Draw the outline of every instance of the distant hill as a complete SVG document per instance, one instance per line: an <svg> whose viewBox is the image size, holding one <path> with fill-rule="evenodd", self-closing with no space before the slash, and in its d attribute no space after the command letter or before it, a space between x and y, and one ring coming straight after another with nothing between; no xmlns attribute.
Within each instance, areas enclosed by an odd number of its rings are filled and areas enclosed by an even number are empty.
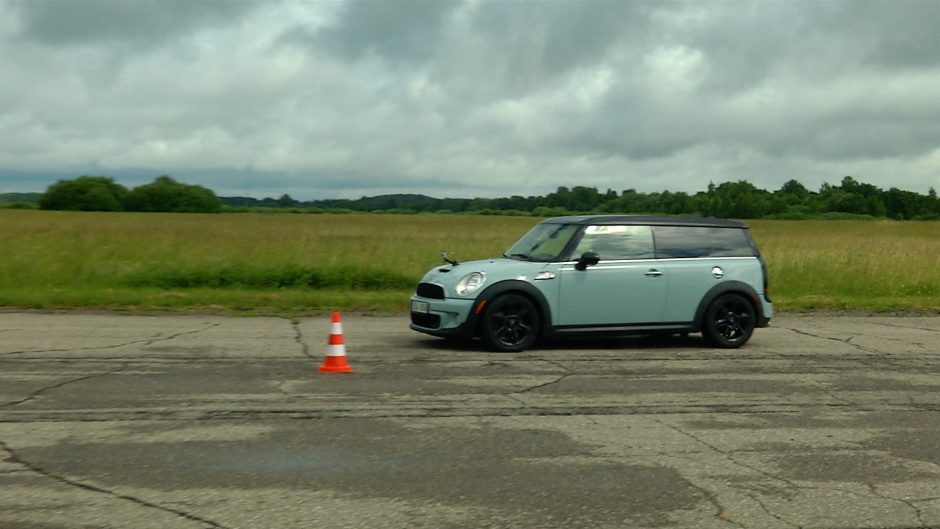
<svg viewBox="0 0 940 529"><path fill-rule="evenodd" d="M281 199L271 198L259 199L239 196L231 197L219 197L223 204L232 207L289 207L312 208L341 208L359 211L369 211L395 209L425 210L437 206L442 200L418 194L391 194L353 199L332 199L308 201L296 201L285 195ZM20 202L37 203L43 193L0 193L0 204Z"/></svg>
<svg viewBox="0 0 940 529"><path fill-rule="evenodd" d="M9 203L22 202L37 203L42 193L0 193L0 203Z"/></svg>
<svg viewBox="0 0 940 529"><path fill-rule="evenodd" d="M362 198L355 200L324 200L308 202L304 204L312 207L333 208L344 208L367 211L397 209L409 209L418 211L424 210L437 204L441 201L424 195L414 194L389 194Z"/></svg>

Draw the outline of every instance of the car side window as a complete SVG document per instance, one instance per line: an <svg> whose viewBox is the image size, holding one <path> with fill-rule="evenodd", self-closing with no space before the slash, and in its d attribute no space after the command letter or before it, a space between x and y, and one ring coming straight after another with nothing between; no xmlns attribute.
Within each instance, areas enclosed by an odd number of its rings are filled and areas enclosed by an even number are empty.
<svg viewBox="0 0 940 529"><path fill-rule="evenodd" d="M602 261L609 260L650 259L654 257L654 250L652 233L649 226L619 225L592 225L586 227L581 238L574 251L574 257L576 258L588 251L596 252Z"/></svg>
<svg viewBox="0 0 940 529"><path fill-rule="evenodd" d="M691 258L714 257L750 257L756 255L744 229L717 228L713 227L655 226L654 231L658 258Z"/></svg>

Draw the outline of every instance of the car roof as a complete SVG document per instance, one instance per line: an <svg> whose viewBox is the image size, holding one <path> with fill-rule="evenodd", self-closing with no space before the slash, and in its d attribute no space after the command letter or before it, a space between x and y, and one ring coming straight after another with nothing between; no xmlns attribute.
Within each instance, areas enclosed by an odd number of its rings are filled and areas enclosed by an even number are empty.
<svg viewBox="0 0 940 529"><path fill-rule="evenodd" d="M557 224L598 225L638 225L677 226L713 227L747 229L747 225L741 222L727 219L660 215L576 215L551 218L542 221L542 223Z"/></svg>

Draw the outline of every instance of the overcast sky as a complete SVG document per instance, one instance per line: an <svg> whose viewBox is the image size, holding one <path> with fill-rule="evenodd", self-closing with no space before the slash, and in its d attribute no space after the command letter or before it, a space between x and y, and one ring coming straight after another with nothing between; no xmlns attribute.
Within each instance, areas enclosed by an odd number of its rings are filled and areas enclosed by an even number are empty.
<svg viewBox="0 0 940 529"><path fill-rule="evenodd" d="M421 193L437 197L482 197L545 194L562 185L645 191L699 191L711 181L747 180L770 191L795 178L812 190L850 174L860 181L924 193L940 184L940 1L719 1L707 2L545 1L365 1L310 2L166 0L0 0L0 192L41 191L58 179L86 174L110 176L131 188L163 174L211 188L220 195L277 196L286 193L297 199L350 198L389 193Z"/></svg>

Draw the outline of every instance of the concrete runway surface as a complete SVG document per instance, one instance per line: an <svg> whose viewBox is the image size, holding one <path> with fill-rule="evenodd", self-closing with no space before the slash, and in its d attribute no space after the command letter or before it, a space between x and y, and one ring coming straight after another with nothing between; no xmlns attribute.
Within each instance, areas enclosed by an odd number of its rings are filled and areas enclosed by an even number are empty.
<svg viewBox="0 0 940 529"><path fill-rule="evenodd" d="M906 528L940 526L940 317L782 315L738 351L707 349L699 336L555 342L521 354L499 354L410 332L407 318L343 315L346 347L353 374L318 374L330 328L329 317L303 319L0 312L0 529L119 528L653 528Z"/></svg>

